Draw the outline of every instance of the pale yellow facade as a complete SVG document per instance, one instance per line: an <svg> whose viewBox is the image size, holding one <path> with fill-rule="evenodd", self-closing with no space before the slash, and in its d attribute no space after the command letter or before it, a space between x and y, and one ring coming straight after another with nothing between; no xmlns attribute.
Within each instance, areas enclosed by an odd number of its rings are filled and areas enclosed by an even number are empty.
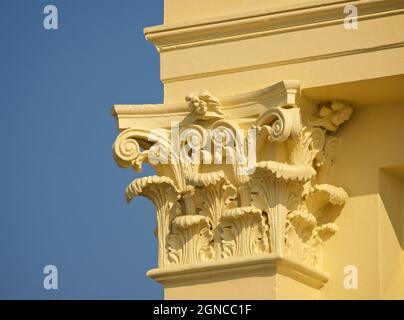
<svg viewBox="0 0 404 320"><path fill-rule="evenodd" d="M233 176L228 165L202 164L188 168L157 164L155 176L135 181L127 188L128 201L139 194L148 197L155 203L157 212L159 251L159 267L148 272L151 278L164 284L166 299L404 299L404 0L360 0L356 1L318 0L165 0L163 25L145 28L145 36L160 51L161 79L164 85L164 105L115 105L114 110L121 133L114 145L114 154L119 165L138 168L147 158L153 144L147 141L151 130L163 127L172 143L171 119L179 121L181 131L191 127L203 135L206 129L229 127L245 130L258 127L257 170L248 178ZM347 17L353 6L357 11L357 29ZM293 204L284 199L292 195L296 200Z"/></svg>

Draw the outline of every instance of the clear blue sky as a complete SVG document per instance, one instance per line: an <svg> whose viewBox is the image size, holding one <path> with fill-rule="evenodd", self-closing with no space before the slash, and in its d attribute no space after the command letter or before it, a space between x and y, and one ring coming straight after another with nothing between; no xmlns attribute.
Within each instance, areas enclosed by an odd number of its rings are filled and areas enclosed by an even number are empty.
<svg viewBox="0 0 404 320"><path fill-rule="evenodd" d="M128 206L124 198L124 188L138 175L132 170L118 168L112 158L111 146L117 134L116 124L110 112L113 103L158 103L162 101L163 91L159 76L159 58L154 46L144 39L143 27L162 24L163 0L47 0L0 0L0 134L1 140L0 179L0 299L158 299L163 297L162 287L145 276L147 270L157 265L157 245L153 233L155 226L154 208L148 200L141 197ZM43 7L48 4L56 5L59 11L59 31L48 31L43 28ZM59 289L47 291L43 287L43 267L50 264L56 265L59 272Z"/></svg>

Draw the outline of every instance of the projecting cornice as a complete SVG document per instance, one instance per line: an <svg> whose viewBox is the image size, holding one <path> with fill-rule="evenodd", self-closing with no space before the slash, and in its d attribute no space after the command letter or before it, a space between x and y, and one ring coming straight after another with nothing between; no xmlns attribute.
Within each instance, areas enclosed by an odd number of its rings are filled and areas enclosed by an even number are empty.
<svg viewBox="0 0 404 320"><path fill-rule="evenodd" d="M271 86L258 90L252 92L222 97L218 97L220 104L220 108L224 112L223 119L231 119L239 124L252 123L257 117L270 108L281 106L295 106L300 98L300 82L296 80L285 80ZM197 120L196 116L190 112L189 102L184 99L184 102L175 104L135 105L115 105L111 113L117 118L119 130L136 127L138 129L151 130L155 128L169 128L172 121L177 121L185 123L191 123ZM189 94L197 94L197 92Z"/></svg>
<svg viewBox="0 0 404 320"><path fill-rule="evenodd" d="M338 130L351 116L353 109L348 103L341 101L310 101L301 95L298 80L286 80L258 91L225 97L217 97L205 90L197 90L184 97L184 102L170 105L116 105L113 110L121 131L113 146L114 157L120 167L130 167L140 171L144 162L155 168L157 175L136 179L126 188L126 199L130 201L137 196L144 196L151 200L156 208L159 267L148 274L162 282L173 277L188 279L190 274L201 276L213 268L225 269L273 267L275 271L286 270L288 274L309 282L315 287L319 287L328 279L323 270L323 245L338 230L335 220L349 195L341 188L327 184L327 173L331 170L337 154Z"/></svg>
<svg viewBox="0 0 404 320"><path fill-rule="evenodd" d="M188 48L203 45L233 41L274 34L343 23L344 17L344 7L350 3L356 6L359 14L358 19L363 20L404 13L404 2L400 0L374 0L336 1L313 1L303 5L286 6L282 8L262 10L245 14L238 14L215 18L210 18L188 22L177 23L145 28L144 32L146 39L153 43L159 52Z"/></svg>

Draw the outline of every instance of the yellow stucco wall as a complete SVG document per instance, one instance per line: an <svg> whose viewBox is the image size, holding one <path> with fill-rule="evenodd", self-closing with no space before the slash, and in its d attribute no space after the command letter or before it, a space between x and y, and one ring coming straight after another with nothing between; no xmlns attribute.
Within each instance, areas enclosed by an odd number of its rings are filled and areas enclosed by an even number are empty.
<svg viewBox="0 0 404 320"><path fill-rule="evenodd" d="M351 120L341 131L341 144L331 182L343 186L351 196L337 221L339 232L326 244L326 269L333 275L328 283L322 290L325 298L367 298L371 299L386 298L404 298L404 268L402 255L403 249L403 203L404 189L403 168L395 170L384 169L402 163L404 158L404 146L402 142L404 135L404 128L401 124L404 118L404 104L400 103L393 105L382 105L365 108L357 108ZM359 277L359 290L345 290L342 284L344 276L343 269L348 263L358 267Z"/></svg>
<svg viewBox="0 0 404 320"><path fill-rule="evenodd" d="M161 61L161 78L164 84L164 103L180 102L191 91L206 89L218 96L241 93L264 87L285 79L300 79L305 96L320 100L344 99L353 103L355 111L350 121L343 125L339 134L341 141L330 183L344 187L350 197L337 221L339 232L326 244L325 268L332 278L319 292L319 298L369 299L404 298L404 129L404 6L402 1L363 1L248 0L166 0L164 25L145 29L146 37L159 48ZM343 26L343 7L348 3L358 5L359 17L358 30L346 30ZM358 268L359 286L357 290L346 290L343 285L345 265L353 265ZM171 288L166 291L169 298L185 297L190 286L176 290ZM202 290L222 290L224 298L230 285L222 286L218 283ZM285 284L285 290L294 290L290 284ZM314 298L309 294L302 293L302 298Z"/></svg>

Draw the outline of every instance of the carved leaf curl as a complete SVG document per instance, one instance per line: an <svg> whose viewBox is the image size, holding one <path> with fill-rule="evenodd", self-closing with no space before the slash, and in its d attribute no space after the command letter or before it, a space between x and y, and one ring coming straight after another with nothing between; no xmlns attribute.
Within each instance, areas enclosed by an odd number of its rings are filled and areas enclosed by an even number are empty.
<svg viewBox="0 0 404 320"><path fill-rule="evenodd" d="M290 180L307 181L316 175L316 171L310 166L298 164L286 164L278 162L272 161L262 161L258 163L255 167L265 169L275 174L277 178L281 178L285 180Z"/></svg>

